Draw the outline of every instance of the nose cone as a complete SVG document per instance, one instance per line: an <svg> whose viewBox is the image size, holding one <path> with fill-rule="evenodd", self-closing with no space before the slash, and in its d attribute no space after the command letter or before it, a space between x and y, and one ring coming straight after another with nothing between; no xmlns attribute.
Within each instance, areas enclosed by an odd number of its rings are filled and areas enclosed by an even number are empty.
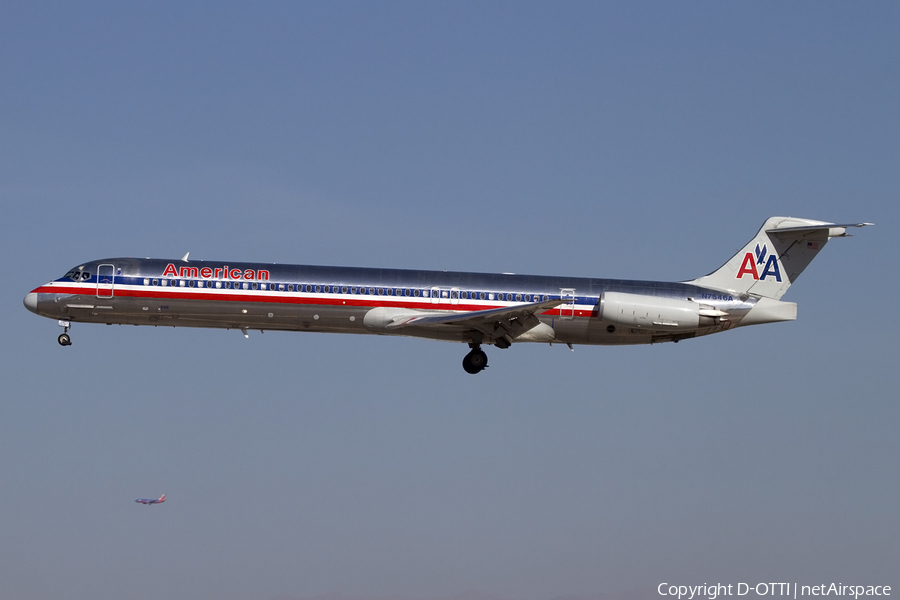
<svg viewBox="0 0 900 600"><path fill-rule="evenodd" d="M37 314L38 302L38 294L34 292L29 292L25 297L23 301L26 308L33 313Z"/></svg>

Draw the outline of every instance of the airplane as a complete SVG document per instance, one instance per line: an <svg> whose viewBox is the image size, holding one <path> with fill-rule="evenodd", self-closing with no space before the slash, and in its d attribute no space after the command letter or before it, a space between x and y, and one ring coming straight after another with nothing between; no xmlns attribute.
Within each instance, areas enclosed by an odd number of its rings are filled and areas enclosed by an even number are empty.
<svg viewBox="0 0 900 600"><path fill-rule="evenodd" d="M140 503L146 505L151 505L163 503L165 500L165 493L160 498L156 499L150 499L142 498L134 500L136 503Z"/></svg>
<svg viewBox="0 0 900 600"><path fill-rule="evenodd" d="M102 259L81 264L27 294L23 302L29 311L56 320L64 330L57 340L62 347L72 345L68 331L72 322L236 329L247 337L249 330L325 332L407 336L465 343L470 349L462 361L465 372L476 375L488 366L482 344L504 349L519 343L614 345L676 342L744 326L795 320L797 306L780 298L831 238L848 236L847 229L866 226L872 223L834 223L787 217L770 217L746 245L714 273L688 281L670 282L480 273L189 260L189 252L179 260L123 258Z"/></svg>

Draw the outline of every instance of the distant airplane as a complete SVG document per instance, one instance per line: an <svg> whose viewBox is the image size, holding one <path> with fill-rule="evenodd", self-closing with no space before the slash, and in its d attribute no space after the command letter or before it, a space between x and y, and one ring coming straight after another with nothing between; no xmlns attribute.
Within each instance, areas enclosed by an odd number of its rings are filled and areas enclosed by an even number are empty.
<svg viewBox="0 0 900 600"><path fill-rule="evenodd" d="M521 342L618 345L676 342L741 326L795 320L797 304L779 301L783 294L831 238L847 236L846 229L871 223L839 224L787 217L768 218L754 238L716 272L684 283L502 274L201 261L150 259L118 258L92 261L70 269L64 276L36 288L23 299L28 311L57 320L64 330L58 339L59 345L70 346L70 322L237 329L247 336L249 329L397 335L467 343L470 349L462 361L465 371L474 375L487 367L487 355L480 349L483 343L504 349Z"/></svg>
<svg viewBox="0 0 900 600"><path fill-rule="evenodd" d="M140 503L146 505L152 505L162 503L165 501L165 493L160 498L156 499L148 499L144 498L136 499L135 502Z"/></svg>

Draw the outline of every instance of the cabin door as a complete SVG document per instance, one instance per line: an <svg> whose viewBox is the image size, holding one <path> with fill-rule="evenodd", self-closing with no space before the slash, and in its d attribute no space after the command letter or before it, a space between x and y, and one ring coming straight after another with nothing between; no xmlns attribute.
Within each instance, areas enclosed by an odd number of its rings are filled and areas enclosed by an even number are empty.
<svg viewBox="0 0 900 600"><path fill-rule="evenodd" d="M559 306L560 314L561 319L568 320L573 320L575 316L575 290L571 288L564 288L560 290L560 296L562 300L566 301L566 303Z"/></svg>
<svg viewBox="0 0 900 600"><path fill-rule="evenodd" d="M97 277L97 297L104 298L110 298L114 296L115 265L110 264L102 264L98 266Z"/></svg>

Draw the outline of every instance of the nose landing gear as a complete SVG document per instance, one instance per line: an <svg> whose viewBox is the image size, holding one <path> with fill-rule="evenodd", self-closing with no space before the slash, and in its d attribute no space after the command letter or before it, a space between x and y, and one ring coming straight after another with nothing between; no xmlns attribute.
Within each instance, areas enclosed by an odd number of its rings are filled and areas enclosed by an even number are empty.
<svg viewBox="0 0 900 600"><path fill-rule="evenodd" d="M479 345L474 345L469 353L463 359L462 364L465 371L470 374L477 374L487 367L487 356L481 349Z"/></svg>
<svg viewBox="0 0 900 600"><path fill-rule="evenodd" d="M70 324L68 321L59 320L58 325L64 328L64 332L58 336L58 343L62 346L70 346L72 343L70 336L68 335L68 331Z"/></svg>

